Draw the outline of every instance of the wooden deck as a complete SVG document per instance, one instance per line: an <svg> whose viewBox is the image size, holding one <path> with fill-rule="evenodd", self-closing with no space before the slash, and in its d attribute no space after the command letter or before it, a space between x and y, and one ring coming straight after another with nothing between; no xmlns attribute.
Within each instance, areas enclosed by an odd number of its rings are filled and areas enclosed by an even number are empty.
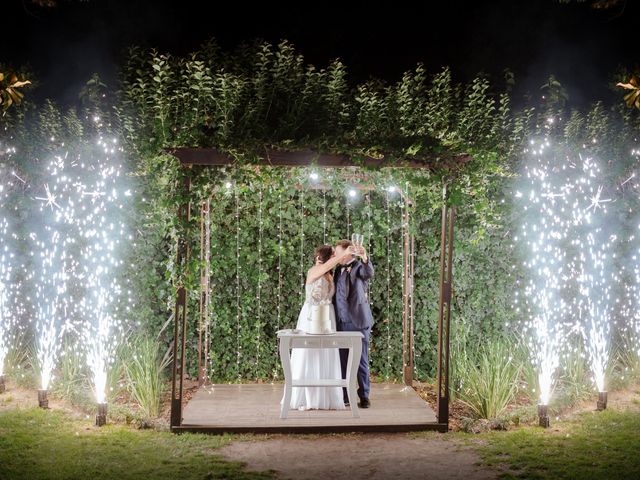
<svg viewBox="0 0 640 480"><path fill-rule="evenodd" d="M375 383L371 385L370 399L372 404L370 409L359 409L361 418L353 418L350 410L338 411L316 410L303 411L291 410L287 419L280 419L280 403L283 393L283 384L216 384L201 387L184 408L182 425L171 430L178 432L186 431L212 433L234 432L273 433L316 433L339 432L400 432L424 430L446 431L446 424L438 423L434 411L419 396L414 389L400 384Z"/></svg>

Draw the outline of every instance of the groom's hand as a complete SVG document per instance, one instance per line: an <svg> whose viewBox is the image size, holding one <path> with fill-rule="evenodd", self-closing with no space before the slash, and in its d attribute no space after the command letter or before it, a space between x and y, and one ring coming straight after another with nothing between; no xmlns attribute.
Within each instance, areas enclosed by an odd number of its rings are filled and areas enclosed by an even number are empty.
<svg viewBox="0 0 640 480"><path fill-rule="evenodd" d="M350 260L355 255L357 255L357 252L356 247L352 246L348 246L343 253L342 258L344 260Z"/></svg>
<svg viewBox="0 0 640 480"><path fill-rule="evenodd" d="M356 255L357 255L361 258L364 263L367 263L368 259L366 251L363 245L358 247L356 247Z"/></svg>

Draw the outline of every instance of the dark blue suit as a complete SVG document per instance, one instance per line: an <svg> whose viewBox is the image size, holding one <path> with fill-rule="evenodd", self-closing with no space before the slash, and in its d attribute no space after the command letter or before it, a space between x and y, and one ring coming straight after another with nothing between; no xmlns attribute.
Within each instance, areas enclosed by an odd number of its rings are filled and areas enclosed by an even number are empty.
<svg viewBox="0 0 640 480"><path fill-rule="evenodd" d="M363 333L362 354L357 374L358 384L357 394L361 399L368 398L370 387L368 353L369 339L373 322L373 318L367 296L367 285L374 273L372 262L369 258L367 263L357 260L346 266L338 266L334 273L334 279L336 290L333 300L336 314L337 331L359 331ZM342 373L342 379L346 378L346 371L348 355L348 349L340 349L340 354ZM347 400L347 390L343 389L345 401Z"/></svg>

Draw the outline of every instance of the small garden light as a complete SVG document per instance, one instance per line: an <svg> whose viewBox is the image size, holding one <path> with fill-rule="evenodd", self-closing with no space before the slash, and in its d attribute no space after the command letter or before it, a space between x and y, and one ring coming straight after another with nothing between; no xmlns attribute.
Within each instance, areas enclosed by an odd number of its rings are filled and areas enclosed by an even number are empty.
<svg viewBox="0 0 640 480"><path fill-rule="evenodd" d="M106 424L107 413L108 407L107 409L107 404L106 402L104 403L98 403L98 410L96 416L96 426L100 427Z"/></svg>
<svg viewBox="0 0 640 480"><path fill-rule="evenodd" d="M550 422L548 412L548 405L538 404L537 409L537 411L539 419L539 426L540 426L544 428L549 428L550 424Z"/></svg>
<svg viewBox="0 0 640 480"><path fill-rule="evenodd" d="M318 180L319 176L318 173L314 172L311 172L310 174L310 178L315 181Z"/></svg>
<svg viewBox="0 0 640 480"><path fill-rule="evenodd" d="M350 191L349 189L349 196L353 198L356 196L356 191L355 189L351 189Z"/></svg>
<svg viewBox="0 0 640 480"><path fill-rule="evenodd" d="M6 386L5 381L5 377L4 375L0 375L0 394L5 392Z"/></svg>
<svg viewBox="0 0 640 480"><path fill-rule="evenodd" d="M600 411L605 410L607 407L607 391L603 391L598 393L597 410Z"/></svg>
<svg viewBox="0 0 640 480"><path fill-rule="evenodd" d="M48 390L44 389L39 389L38 392L38 403L40 408L47 409L49 408L48 397Z"/></svg>

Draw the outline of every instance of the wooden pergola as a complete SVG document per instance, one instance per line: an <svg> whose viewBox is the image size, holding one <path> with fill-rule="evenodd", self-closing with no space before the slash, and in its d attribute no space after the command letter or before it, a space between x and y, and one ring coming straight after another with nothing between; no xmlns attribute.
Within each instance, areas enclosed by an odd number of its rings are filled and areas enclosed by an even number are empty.
<svg viewBox="0 0 640 480"><path fill-rule="evenodd" d="M437 354L437 402L436 421L397 429L381 426L371 425L342 427L334 425L311 429L276 427L268 429L260 428L225 429L198 425L183 425L184 391L187 328L188 324L187 291L183 284L177 287L174 317L174 358L172 372L171 430L175 432L192 431L219 433L224 431L317 432L354 431L389 431L429 429L447 432L449 423L449 403L450 317L452 290L452 267L454 224L454 208L447 204L447 183L443 185L444 200L442 209L440 265L440 281ZM437 163L413 160L388 165L384 158L362 157L357 159L344 155L321 154L313 151L287 151L266 149L254 165L286 168L307 167L343 168L354 167L378 168L382 167L434 169L458 167L468 162L472 158L465 154L438 159ZM403 216L403 379L405 386L413 386L413 302L414 268L413 262L414 238L408 228L411 199L405 198ZM182 166L187 172L184 188L188 198L191 185L191 177L188 171L193 166L216 167L233 166L239 164L232 157L214 148L177 148L169 150L170 154L178 158ZM198 353L199 381L204 383L205 350L202 343L202 324L209 293L201 281ZM191 254L189 245L184 237L178 241L177 260L178 268L183 268ZM180 206L178 214L181 219L191 219L192 206L190 201ZM207 208L204 204L200 206L201 219Z"/></svg>

